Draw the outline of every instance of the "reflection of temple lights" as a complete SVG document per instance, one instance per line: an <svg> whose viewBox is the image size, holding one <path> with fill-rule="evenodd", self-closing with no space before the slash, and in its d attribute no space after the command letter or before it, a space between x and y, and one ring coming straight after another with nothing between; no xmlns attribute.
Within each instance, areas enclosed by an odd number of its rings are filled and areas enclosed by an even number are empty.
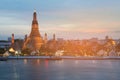
<svg viewBox="0 0 120 80"><path fill-rule="evenodd" d="M45 60L45 66L47 70L48 67L48 60Z"/></svg>
<svg viewBox="0 0 120 80"><path fill-rule="evenodd" d="M92 60L92 63L96 63L96 61L94 60Z"/></svg>
<svg viewBox="0 0 120 80"><path fill-rule="evenodd" d="M13 69L14 73L13 78L14 76L15 80L18 80L19 78L19 74L17 72L17 67L14 63Z"/></svg>
<svg viewBox="0 0 120 80"><path fill-rule="evenodd" d="M27 64L27 59L24 59L24 64Z"/></svg>
<svg viewBox="0 0 120 80"><path fill-rule="evenodd" d="M78 64L78 60L77 61L76 59L75 64Z"/></svg>
<svg viewBox="0 0 120 80"><path fill-rule="evenodd" d="M37 64L40 64L40 60L38 58L37 60Z"/></svg>
<svg viewBox="0 0 120 80"><path fill-rule="evenodd" d="M57 61L56 59L55 63L60 64L64 63L63 62L63 60L59 60Z"/></svg>

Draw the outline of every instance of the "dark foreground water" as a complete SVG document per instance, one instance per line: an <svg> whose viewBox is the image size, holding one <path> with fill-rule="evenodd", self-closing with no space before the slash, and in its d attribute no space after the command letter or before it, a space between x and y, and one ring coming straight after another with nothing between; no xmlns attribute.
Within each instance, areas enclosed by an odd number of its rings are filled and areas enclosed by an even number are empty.
<svg viewBox="0 0 120 80"><path fill-rule="evenodd" d="M20 60L16 60L0 61L0 80L120 80L120 60L67 60L53 61L49 60L31 59L24 59Z"/></svg>

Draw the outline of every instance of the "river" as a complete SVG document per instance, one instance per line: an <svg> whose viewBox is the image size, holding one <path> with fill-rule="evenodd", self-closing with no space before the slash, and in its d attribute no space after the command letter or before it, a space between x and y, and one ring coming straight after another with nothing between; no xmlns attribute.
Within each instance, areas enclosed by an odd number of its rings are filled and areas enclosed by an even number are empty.
<svg viewBox="0 0 120 80"><path fill-rule="evenodd" d="M35 59L17 59L19 60L14 59L12 60L4 61L0 61L0 80L120 80L120 60L75 60L65 59L56 61L54 60Z"/></svg>

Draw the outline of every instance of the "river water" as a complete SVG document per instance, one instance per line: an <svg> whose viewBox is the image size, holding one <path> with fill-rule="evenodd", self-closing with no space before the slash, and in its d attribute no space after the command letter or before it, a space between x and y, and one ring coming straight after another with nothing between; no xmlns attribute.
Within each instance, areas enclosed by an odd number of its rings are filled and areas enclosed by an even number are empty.
<svg viewBox="0 0 120 80"><path fill-rule="evenodd" d="M0 61L0 80L120 80L120 60L75 60L65 59L56 61L39 59L19 59L17 60L12 60L4 61Z"/></svg>

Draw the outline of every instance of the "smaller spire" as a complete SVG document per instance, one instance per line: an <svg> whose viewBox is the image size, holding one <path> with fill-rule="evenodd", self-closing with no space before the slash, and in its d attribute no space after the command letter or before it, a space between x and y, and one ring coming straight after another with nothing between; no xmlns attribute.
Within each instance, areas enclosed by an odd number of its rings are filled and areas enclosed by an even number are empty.
<svg viewBox="0 0 120 80"><path fill-rule="evenodd" d="M44 40L45 45L46 44L48 39L47 38L47 33L45 33Z"/></svg>
<svg viewBox="0 0 120 80"><path fill-rule="evenodd" d="M53 40L56 40L56 37L54 32L53 36Z"/></svg>
<svg viewBox="0 0 120 80"><path fill-rule="evenodd" d="M47 33L45 33L45 36L47 36Z"/></svg>

